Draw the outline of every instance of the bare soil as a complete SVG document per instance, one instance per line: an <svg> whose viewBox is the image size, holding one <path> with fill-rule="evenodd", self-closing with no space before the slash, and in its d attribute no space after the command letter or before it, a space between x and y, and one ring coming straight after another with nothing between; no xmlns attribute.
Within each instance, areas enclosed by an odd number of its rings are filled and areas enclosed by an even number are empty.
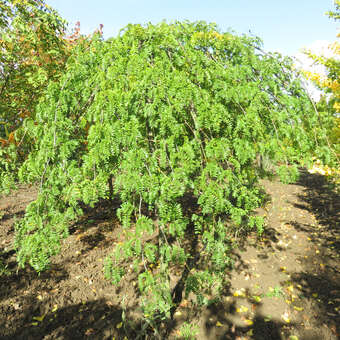
<svg viewBox="0 0 340 340"><path fill-rule="evenodd" d="M190 324L196 331L195 339L320 340L326 339L333 340L338 339L340 332L340 223L340 198L330 189L322 176L302 171L300 182L291 185L265 180L261 182L271 201L257 212L266 216L267 228L260 239L254 232L244 237L237 236L238 248L234 250L231 256L234 260L233 268L226 273L226 287L222 297L209 302L200 309L191 300L182 298L172 320L158 330L168 339L183 338L183 325ZM7 268L0 268L0 339L152 339L155 333L141 322L141 312L138 306L139 297L133 274L128 275L121 286L117 288L104 278L102 262L120 240L121 228L115 216L115 208L108 202L101 202L95 209L87 209L85 215L70 228L71 234L63 243L61 254L54 258L51 268L39 275L27 265L24 269L18 268L13 247L15 221L23 216L27 204L35 199L37 192L34 187L23 186L9 196L0 198L0 258Z"/></svg>

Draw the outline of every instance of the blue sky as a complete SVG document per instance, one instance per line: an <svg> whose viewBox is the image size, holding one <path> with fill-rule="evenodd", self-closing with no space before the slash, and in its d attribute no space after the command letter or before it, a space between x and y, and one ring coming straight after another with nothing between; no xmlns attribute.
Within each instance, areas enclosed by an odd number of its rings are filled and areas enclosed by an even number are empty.
<svg viewBox="0 0 340 340"><path fill-rule="evenodd" d="M276 51L293 56L302 48L314 44L318 41L334 41L337 31L337 23L323 15L326 11L333 8L333 0L203 0L164 0L160 1L152 0L125 0L121 1L113 0L47 0L48 4L57 10L72 26L79 20L81 24L81 31L86 34L94 31L100 24L104 25L104 37L106 38L117 35L118 31L129 23L145 23L149 22L156 23L164 19L168 21L188 19L192 21L203 20L216 23L224 31L231 29L239 33L251 33L260 37L264 42L264 49L271 51Z"/></svg>

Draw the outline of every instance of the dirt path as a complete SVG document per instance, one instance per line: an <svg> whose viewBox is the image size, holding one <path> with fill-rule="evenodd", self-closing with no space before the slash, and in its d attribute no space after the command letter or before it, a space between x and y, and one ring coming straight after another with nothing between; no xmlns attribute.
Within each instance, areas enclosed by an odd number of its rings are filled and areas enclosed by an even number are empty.
<svg viewBox="0 0 340 340"><path fill-rule="evenodd" d="M261 240L251 234L233 255L235 261L233 270L227 274L230 284L226 288L222 299L213 301L199 312L195 308L190 301L183 300L174 317L174 321L169 326L169 338L173 339L184 335L185 328L195 330L197 339L278 339L304 340L337 339L340 333L340 265L339 260L340 238L340 198L328 189L321 176L304 173L299 184L288 185L264 180L263 184L272 202L259 212L266 215L268 227ZM131 275L120 289L116 289L103 278L103 261L118 240L120 228L110 206L103 204L95 210L90 210L83 219L71 228L72 234L63 244L62 253L54 259L51 269L38 276L31 268L17 269L12 245L15 219L23 215L25 206L36 197L34 188L23 187L9 197L0 199L0 256L8 269L1 268L0 285L0 339L125 339L135 339L139 328L137 320L140 315L137 305L138 295Z"/></svg>

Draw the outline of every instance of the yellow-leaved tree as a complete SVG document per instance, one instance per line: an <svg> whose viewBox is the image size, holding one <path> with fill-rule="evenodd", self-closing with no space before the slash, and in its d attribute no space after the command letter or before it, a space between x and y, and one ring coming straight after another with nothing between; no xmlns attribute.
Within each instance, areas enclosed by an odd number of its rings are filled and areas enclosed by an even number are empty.
<svg viewBox="0 0 340 340"><path fill-rule="evenodd" d="M328 99L327 101L323 95L317 104L317 108L320 114L328 110L328 114L332 112L332 119L333 121L328 135L329 141L329 145L333 150L339 161L340 151L340 44L338 40L328 45L328 48L331 56L319 55L309 50L305 50L304 52L308 57L314 61L314 64L324 66L325 72L324 74L310 71L304 71L305 76L327 95ZM340 184L340 174L339 163L331 168L318 160L314 167L314 171L330 176L337 184ZM336 21L340 20L340 0L334 0L335 9L326 13L328 16ZM340 38L340 32L337 36L337 40Z"/></svg>

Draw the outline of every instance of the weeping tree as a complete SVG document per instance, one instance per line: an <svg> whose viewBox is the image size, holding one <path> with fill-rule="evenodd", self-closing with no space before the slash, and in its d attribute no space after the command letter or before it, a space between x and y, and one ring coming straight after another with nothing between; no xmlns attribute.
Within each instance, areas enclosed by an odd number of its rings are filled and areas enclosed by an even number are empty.
<svg viewBox="0 0 340 340"><path fill-rule="evenodd" d="M300 83L298 76L292 70L292 61L277 54L269 54L261 51L261 41L257 38L220 32L214 24L181 22L170 24L129 25L115 38L103 41L95 37L90 45L79 45L74 55L69 58L66 72L57 83L51 83L36 110L36 118L25 120L25 127L35 142L35 148L20 170L20 180L39 183L38 199L28 206L25 216L16 226L16 247L20 266L28 263L40 272L49 265L51 257L59 252L61 240L69 235L68 224L81 215L83 204L93 206L101 199L114 199L120 203L116 214L121 222L124 242L115 245L111 256L106 259L105 274L117 285L125 273L125 266L132 264L137 276L145 315L151 318L167 318L178 299L170 273L175 266L186 272L183 288L188 295L191 291L201 300L206 289L214 289L230 263L231 232L237 230L263 230L263 221L252 212L261 204L261 191L258 184L262 158L270 160L279 175L286 181L296 179L297 166L307 164L315 152L331 159L332 153L327 149L321 123Z"/></svg>

